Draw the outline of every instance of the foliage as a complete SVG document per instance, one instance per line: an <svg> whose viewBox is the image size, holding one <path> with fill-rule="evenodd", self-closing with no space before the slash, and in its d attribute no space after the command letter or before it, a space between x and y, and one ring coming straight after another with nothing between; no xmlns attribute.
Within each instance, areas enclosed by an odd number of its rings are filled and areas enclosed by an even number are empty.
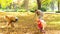
<svg viewBox="0 0 60 34"><path fill-rule="evenodd" d="M34 10L37 9L37 5L36 2L32 2L34 3L29 4L29 10L32 12L36 11Z"/></svg>
<svg viewBox="0 0 60 34"><path fill-rule="evenodd" d="M1 7L4 8L5 8L10 5L11 2L12 4L12 0L0 0Z"/></svg>
<svg viewBox="0 0 60 34"><path fill-rule="evenodd" d="M43 0L41 1L42 5L42 6L40 10L45 11L47 10L52 1L53 0ZM37 7L36 1L34 4L34 2L30 4L29 7L31 6L32 8L30 8L30 11L33 12L34 12L34 11ZM32 4L33 5L31 5L31 4Z"/></svg>
<svg viewBox="0 0 60 34"><path fill-rule="evenodd" d="M56 11L56 13L60 13L60 11Z"/></svg>
<svg viewBox="0 0 60 34"><path fill-rule="evenodd" d="M16 10L19 12L26 12L26 9L18 9L20 10Z"/></svg>
<svg viewBox="0 0 60 34"><path fill-rule="evenodd" d="M39 10L46 11L48 9L45 7L43 7Z"/></svg>
<svg viewBox="0 0 60 34"><path fill-rule="evenodd" d="M41 0L41 5L42 3L41 9L42 11L46 11L46 10L50 9L50 7L52 0ZM7 8L8 7L12 7L10 8L11 10L13 8L14 9L13 7L13 6L10 6L10 2L11 4L13 0L0 0L0 3L2 8L0 9L4 9L3 10ZM37 4L36 0L29 0L30 2L29 3L28 10L31 10L29 11L34 12L35 9L37 9ZM17 11L13 11L15 12L19 11L17 12L25 12L26 11L23 6L24 6L23 1L21 0L22 2L19 4L20 3L16 4L16 6L14 4L14 7L17 7L15 6L19 7L15 9ZM21 5L20 6L20 4L21 4Z"/></svg>
<svg viewBox="0 0 60 34"><path fill-rule="evenodd" d="M53 0L42 0L41 4L42 2L42 9L43 7L46 11L47 10L52 1Z"/></svg>
<svg viewBox="0 0 60 34"><path fill-rule="evenodd" d="M43 2L42 0L42 5L49 6L52 0L44 0Z"/></svg>
<svg viewBox="0 0 60 34"><path fill-rule="evenodd" d="M29 11L33 12L36 10L32 9Z"/></svg>

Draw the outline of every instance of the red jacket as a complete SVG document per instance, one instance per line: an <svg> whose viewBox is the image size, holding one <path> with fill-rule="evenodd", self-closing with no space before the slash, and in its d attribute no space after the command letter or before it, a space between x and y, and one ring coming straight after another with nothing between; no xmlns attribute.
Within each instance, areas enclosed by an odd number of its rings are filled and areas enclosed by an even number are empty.
<svg viewBox="0 0 60 34"><path fill-rule="evenodd" d="M40 30L43 26L41 20L39 18L38 23L38 27Z"/></svg>

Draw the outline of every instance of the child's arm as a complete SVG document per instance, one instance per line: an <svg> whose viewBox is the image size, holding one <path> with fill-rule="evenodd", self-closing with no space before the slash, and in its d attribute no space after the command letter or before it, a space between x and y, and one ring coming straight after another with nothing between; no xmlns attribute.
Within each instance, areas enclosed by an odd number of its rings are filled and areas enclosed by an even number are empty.
<svg viewBox="0 0 60 34"><path fill-rule="evenodd" d="M33 19L36 18L37 14L35 12Z"/></svg>

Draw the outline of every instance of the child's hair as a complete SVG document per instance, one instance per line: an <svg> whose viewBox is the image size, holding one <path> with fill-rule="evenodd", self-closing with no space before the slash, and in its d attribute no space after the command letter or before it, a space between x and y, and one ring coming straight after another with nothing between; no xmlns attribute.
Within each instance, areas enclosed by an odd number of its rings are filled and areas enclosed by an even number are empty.
<svg viewBox="0 0 60 34"><path fill-rule="evenodd" d="M39 9L35 9L35 11L38 11ZM41 11L42 10L40 10L40 11Z"/></svg>
<svg viewBox="0 0 60 34"><path fill-rule="evenodd" d="M35 9L36 12L38 9Z"/></svg>

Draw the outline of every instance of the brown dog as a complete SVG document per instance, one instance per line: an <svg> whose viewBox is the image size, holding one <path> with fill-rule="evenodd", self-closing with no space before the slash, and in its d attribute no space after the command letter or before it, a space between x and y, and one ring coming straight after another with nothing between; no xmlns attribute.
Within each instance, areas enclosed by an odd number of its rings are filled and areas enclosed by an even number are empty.
<svg viewBox="0 0 60 34"><path fill-rule="evenodd" d="M5 20L7 21L7 26L11 25L11 27L14 27L14 24L13 23L19 20L18 19L18 18L14 16L5 16Z"/></svg>

